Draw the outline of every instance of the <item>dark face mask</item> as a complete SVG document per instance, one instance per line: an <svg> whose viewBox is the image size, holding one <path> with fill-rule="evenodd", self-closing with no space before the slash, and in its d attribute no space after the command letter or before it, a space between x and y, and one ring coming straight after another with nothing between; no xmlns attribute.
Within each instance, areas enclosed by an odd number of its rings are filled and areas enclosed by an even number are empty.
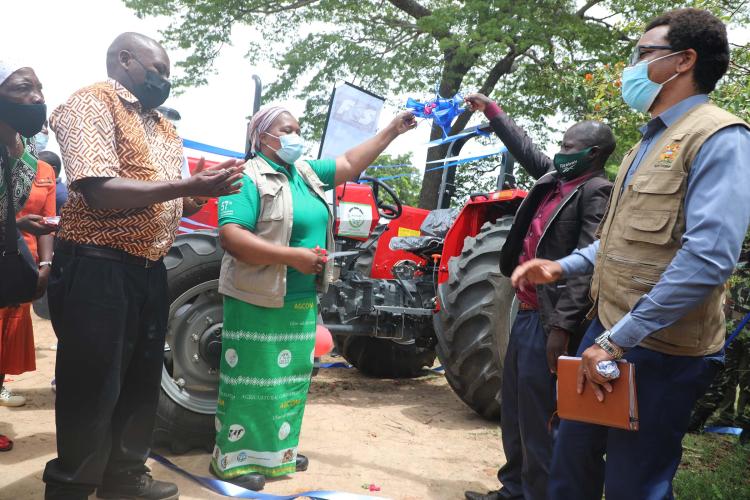
<svg viewBox="0 0 750 500"><path fill-rule="evenodd" d="M145 73L145 79L143 83L139 84L133 83L132 93L136 96L144 109L153 109L163 104L170 95L171 85L170 81L164 78L154 71L146 69L142 63L137 59L133 58L143 69Z"/></svg>
<svg viewBox="0 0 750 500"><path fill-rule="evenodd" d="M575 153L567 154L559 153L555 155L553 160L554 166L560 177L566 180L570 180L575 178L586 172L591 168L592 160L588 155L594 147L590 147Z"/></svg>
<svg viewBox="0 0 750 500"><path fill-rule="evenodd" d="M24 137L31 138L42 130L46 117L46 104L25 104L13 102L0 98L0 121L4 122Z"/></svg>

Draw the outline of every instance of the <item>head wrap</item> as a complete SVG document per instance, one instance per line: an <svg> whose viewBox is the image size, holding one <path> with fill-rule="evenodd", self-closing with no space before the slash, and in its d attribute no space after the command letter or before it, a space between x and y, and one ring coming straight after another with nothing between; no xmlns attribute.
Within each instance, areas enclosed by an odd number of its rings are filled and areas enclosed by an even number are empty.
<svg viewBox="0 0 750 500"><path fill-rule="evenodd" d="M28 67L15 61L11 59L4 58L0 60L0 85L12 74L19 69L26 67Z"/></svg>
<svg viewBox="0 0 750 500"><path fill-rule="evenodd" d="M260 138L263 133L267 131L278 116L284 113L292 114L285 108L280 106L270 106L260 110L252 118L248 127L248 137L250 145L249 153L254 153L260 148Z"/></svg>

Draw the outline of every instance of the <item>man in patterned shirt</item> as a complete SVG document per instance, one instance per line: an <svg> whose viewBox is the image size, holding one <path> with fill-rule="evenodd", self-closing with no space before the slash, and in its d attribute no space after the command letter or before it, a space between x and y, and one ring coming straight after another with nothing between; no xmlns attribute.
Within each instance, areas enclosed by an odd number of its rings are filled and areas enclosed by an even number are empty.
<svg viewBox="0 0 750 500"><path fill-rule="evenodd" d="M64 205L49 287L49 301L52 323L58 338L56 419L58 457L49 462L45 470L46 498L85 499L97 488L99 498L177 499L177 485L151 479L145 464L149 450L159 392L168 311L166 273L162 259L172 245L180 217L199 210L203 198L237 193L242 167L235 159L181 180L183 149L173 125L154 109L165 101L170 92L170 61L165 51L156 41L133 32L118 36L107 51L108 80L79 90L50 115L50 124L60 145L70 189L68 204Z"/></svg>

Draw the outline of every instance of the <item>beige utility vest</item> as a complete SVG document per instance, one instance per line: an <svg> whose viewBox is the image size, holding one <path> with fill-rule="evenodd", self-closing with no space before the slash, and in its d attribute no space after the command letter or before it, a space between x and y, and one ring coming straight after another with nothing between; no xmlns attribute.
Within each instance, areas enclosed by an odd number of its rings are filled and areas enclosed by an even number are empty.
<svg viewBox="0 0 750 500"><path fill-rule="evenodd" d="M729 126L739 124L749 127L744 121L710 103L704 103L693 108L664 131L641 162L626 188L622 188L627 173L640 147L640 142L627 153L621 164L606 214L599 229L600 245L592 281L591 293L599 319L608 330L634 307L641 297L652 289L681 247L681 240L686 228L684 208L688 177L693 160L704 142L717 131ZM673 355L698 356L714 353L721 348L725 335L723 306L725 285L721 284L714 289L705 300L672 325L657 331L645 338L639 345L657 351Z"/></svg>
<svg viewBox="0 0 750 500"><path fill-rule="evenodd" d="M255 227L254 234L273 244L288 246L291 238L293 219L292 193L288 177L282 172L276 170L258 155L245 163L245 172L257 187L260 197L259 215ZM282 264L270 265L256 265L244 263L225 251L222 261L219 283L220 293L254 305L272 308L283 308L287 287L286 279L287 266ZM324 185L306 161L297 161L295 167L313 193L321 199L328 209L327 234L327 249L330 254L334 251L333 218L330 207L326 201L323 189ZM325 292L332 278L333 272L333 259L329 259L318 281L320 291Z"/></svg>

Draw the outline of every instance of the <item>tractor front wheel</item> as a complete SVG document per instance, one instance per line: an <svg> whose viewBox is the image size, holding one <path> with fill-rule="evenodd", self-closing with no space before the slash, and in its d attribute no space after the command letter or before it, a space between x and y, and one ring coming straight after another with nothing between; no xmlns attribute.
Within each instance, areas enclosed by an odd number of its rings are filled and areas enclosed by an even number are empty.
<svg viewBox="0 0 750 500"><path fill-rule="evenodd" d="M502 377L503 365L512 323L517 310L510 280L501 275L499 266L501 249L507 237L513 217L505 217L484 224L476 237L466 238L462 253L448 261L449 279L439 286L440 311L432 318L438 342L437 355L444 368L447 380L454 391L466 404L483 417L495 420L500 418Z"/></svg>

